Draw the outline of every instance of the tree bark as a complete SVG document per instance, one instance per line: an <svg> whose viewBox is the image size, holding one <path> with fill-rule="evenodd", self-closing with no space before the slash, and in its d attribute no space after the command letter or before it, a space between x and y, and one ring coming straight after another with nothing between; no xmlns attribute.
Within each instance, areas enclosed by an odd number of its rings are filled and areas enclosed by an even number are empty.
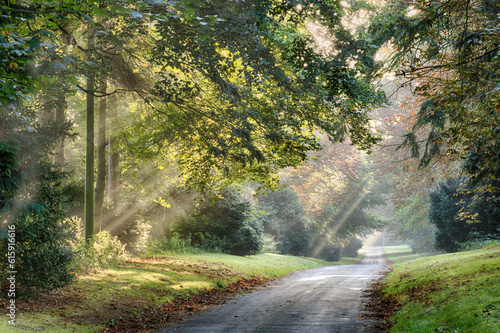
<svg viewBox="0 0 500 333"><path fill-rule="evenodd" d="M119 205L119 177L120 173L119 168L119 161L120 157L119 152L116 147L116 139L115 134L117 130L117 99L116 95L111 95L110 100L111 104L109 108L109 126L108 149L109 150L108 157L108 197L112 204L114 209L118 211Z"/></svg>
<svg viewBox="0 0 500 333"><path fill-rule="evenodd" d="M48 93L49 92L45 91L43 93L39 94L40 98L40 106L37 110L36 118L38 123L42 126L47 126L52 120L53 122L54 117L53 113L50 111L52 110L50 97L48 97Z"/></svg>
<svg viewBox="0 0 500 333"><path fill-rule="evenodd" d="M86 139L86 160L85 183L85 189L84 218L85 222L84 226L85 232L85 241L89 243L91 242L94 234L94 149L94 115L95 109L94 104L95 78L95 73L93 68L89 68L86 87L87 92L86 97L86 124L87 128ZM90 31L89 36L88 50L93 50L93 35ZM88 51L87 57L89 57L91 51Z"/></svg>
<svg viewBox="0 0 500 333"><path fill-rule="evenodd" d="M106 175L106 120L107 98L108 97L104 96L99 98L98 117L98 126L97 149L97 173L95 195L95 221L101 231L102 227L102 221ZM104 95L105 95L107 88L107 82L106 78L102 78L99 87L98 91Z"/></svg>
<svg viewBox="0 0 500 333"><path fill-rule="evenodd" d="M59 171L63 171L63 167L65 162L64 147L65 149L64 137L61 137L56 141L56 145L54 153L53 163L55 164ZM65 94L62 90L57 95L57 100L55 110L54 118L56 122L60 122L65 121L65 111L67 106L66 101Z"/></svg>

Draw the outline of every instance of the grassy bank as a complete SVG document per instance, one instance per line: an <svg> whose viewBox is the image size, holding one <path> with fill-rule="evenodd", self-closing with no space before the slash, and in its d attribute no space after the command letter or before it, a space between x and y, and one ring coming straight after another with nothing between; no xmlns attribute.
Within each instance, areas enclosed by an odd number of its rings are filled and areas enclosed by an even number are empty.
<svg viewBox="0 0 500 333"><path fill-rule="evenodd" d="M396 263L410 261L418 258L422 256L422 254L413 253L412 248L408 245L398 245L396 246L384 246L384 254L386 259L391 263Z"/></svg>
<svg viewBox="0 0 500 333"><path fill-rule="evenodd" d="M500 245L495 245L480 250L422 258L413 261L394 265L394 271L384 279L383 293L387 299L392 299L400 309L391 319L391 332L460 332L481 333L500 332Z"/></svg>
<svg viewBox="0 0 500 333"><path fill-rule="evenodd" d="M98 332L117 321L140 315L155 308L161 308L175 300L188 300L191 296L214 289L222 289L236 281L253 277L270 278L282 276L294 271L333 264L320 260L271 254L242 257L218 254L201 254L164 257L135 258L116 268L104 270L97 273L78 277L76 282L67 287L47 295L43 295L29 301L17 301L16 326L8 324L8 317L4 316L0 322L0 332Z"/></svg>

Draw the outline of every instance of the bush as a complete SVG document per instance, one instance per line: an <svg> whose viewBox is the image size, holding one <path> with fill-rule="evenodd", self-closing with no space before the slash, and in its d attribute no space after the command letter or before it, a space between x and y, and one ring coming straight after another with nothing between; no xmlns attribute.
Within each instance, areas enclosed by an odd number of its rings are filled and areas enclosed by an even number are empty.
<svg viewBox="0 0 500 333"><path fill-rule="evenodd" d="M241 255L239 256L257 254L261 249L263 244L263 240L262 233L257 226L247 222L245 225L241 226L231 238L229 243L228 252L233 255Z"/></svg>
<svg viewBox="0 0 500 333"><path fill-rule="evenodd" d="M198 253L201 251L191 246L191 239L182 239L177 233L173 233L169 238L165 237L155 240L151 244L147 249L147 252L153 254L185 254Z"/></svg>
<svg viewBox="0 0 500 333"><path fill-rule="evenodd" d="M69 270L69 266L72 260L72 249L67 240L70 236L61 221L50 213L48 209L40 206L40 210L36 211L31 210L20 213L10 227L14 230L13 237L1 237L0 242L1 261L0 266L0 275L2 290L7 288L8 271L16 271L16 297L28 297L64 286L71 282L75 276ZM8 267L8 253L15 251L15 262L12 267ZM9 240L14 240L14 248L9 248ZM7 230L7 226L3 225L2 229ZM2 292L3 297L8 293Z"/></svg>
<svg viewBox="0 0 500 333"><path fill-rule="evenodd" d="M106 208L103 212L103 220L102 229L110 231L112 235L116 236L125 247L125 249L128 253L137 254L144 253L150 241L150 234L152 227L151 223L145 219L142 215L143 212L135 214L131 214L127 211L119 213L115 210Z"/></svg>
<svg viewBox="0 0 500 333"><path fill-rule="evenodd" d="M459 251L470 251L475 250L482 249L489 246L495 245L499 245L500 243L497 241L490 241L478 239L477 239L475 240L474 240L462 243L459 244Z"/></svg>
<svg viewBox="0 0 500 333"><path fill-rule="evenodd" d="M226 189L219 198L216 198L212 204L205 204L196 212L190 216L178 219L172 231L178 234L180 238L190 241L190 245L206 251L218 251L238 255L246 255L258 253L263 244L262 229L257 221L252 218L250 201L246 200L237 192L233 190Z"/></svg>
<svg viewBox="0 0 500 333"><path fill-rule="evenodd" d="M310 240L310 236L306 228L305 224L301 222L298 222L293 224L289 224L286 229L281 232L278 237L278 242L277 249L280 253L284 254L288 254L297 256L301 256L306 254L309 244Z"/></svg>
<svg viewBox="0 0 500 333"><path fill-rule="evenodd" d="M341 246L338 244L332 242L328 242L321 250L317 256L320 260L321 259L328 261L333 262L340 260L341 256Z"/></svg>
<svg viewBox="0 0 500 333"><path fill-rule="evenodd" d="M352 236L348 241L348 243L343 247L342 252L342 256L356 258L358 255L358 251L363 245L362 241L357 238L358 237Z"/></svg>
<svg viewBox="0 0 500 333"><path fill-rule="evenodd" d="M125 260L127 256L125 251L125 247L116 236L112 236L108 231L102 231L93 236L93 240L91 244L87 244L82 236L76 244L75 249L76 254L75 259L73 262L72 269L81 273L94 272L98 270L113 267L122 264Z"/></svg>
<svg viewBox="0 0 500 333"><path fill-rule="evenodd" d="M141 217L136 220L126 224L126 228L122 228L121 232L117 236L120 241L125 244L126 251L134 254L143 253L146 251L146 248L149 241L150 231L152 227L149 223L145 222Z"/></svg>
<svg viewBox="0 0 500 333"><path fill-rule="evenodd" d="M52 169L50 165L41 162L31 169L19 171L18 154L19 149L13 149L8 143L0 141L0 163L2 167L0 171L0 213L2 217L0 228L0 285L3 290L8 287L8 271L16 271L16 297L28 297L64 286L71 282L75 276L69 271L69 266L72 260L72 251L70 241L74 236L62 218L63 213L60 207L67 203L67 199L64 195L60 184L64 176L61 172ZM36 197L30 197L30 193L35 193ZM1 294L7 297L7 292Z"/></svg>
<svg viewBox="0 0 500 333"><path fill-rule="evenodd" d="M34 105L11 105L14 109L3 106L0 110L0 263L0 287L4 289L10 287L10 283L6 280L9 271L16 271L16 297L27 297L67 285L75 276L68 270L72 259L72 250L70 240L73 236L63 221L65 213L63 210L73 198L66 196L62 182L68 175L54 168L53 163L49 162L54 146L58 139L68 136L71 124L67 122L61 123L51 123L45 126L35 123ZM22 107L23 117L14 110L18 107ZM2 296L10 296L2 291Z"/></svg>
<svg viewBox="0 0 500 333"><path fill-rule="evenodd" d="M312 240L310 244L309 251L309 256L316 258L322 259L331 262L340 260L342 247L338 242L336 238L332 237L331 235L327 235L323 233L316 233Z"/></svg>
<svg viewBox="0 0 500 333"><path fill-rule="evenodd" d="M263 238L263 245L261 249L261 252L264 253L278 253L277 247L278 243L275 241L274 236L268 235L265 234Z"/></svg>

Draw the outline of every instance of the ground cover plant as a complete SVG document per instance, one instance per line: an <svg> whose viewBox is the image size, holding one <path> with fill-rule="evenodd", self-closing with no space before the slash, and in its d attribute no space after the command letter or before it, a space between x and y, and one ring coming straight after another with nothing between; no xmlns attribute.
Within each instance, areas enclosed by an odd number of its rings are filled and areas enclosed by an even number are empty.
<svg viewBox="0 0 500 333"><path fill-rule="evenodd" d="M154 331L189 314L223 302L228 295L244 292L273 278L285 275L293 271L333 264L324 261L308 258L265 254L245 257L220 254L194 254L188 255L133 258L118 266L79 276L78 280L65 288L18 303L16 325L14 329L4 320L0 322L0 332L23 332L27 331L48 332L122 332L125 327L134 331ZM6 305L3 300L2 307Z"/></svg>
<svg viewBox="0 0 500 333"><path fill-rule="evenodd" d="M375 288L373 292L379 298L375 306L386 313L378 313L378 317L389 317L390 332L500 332L500 247L498 243L479 250L421 258L413 261L397 264L393 266L394 271L386 276Z"/></svg>

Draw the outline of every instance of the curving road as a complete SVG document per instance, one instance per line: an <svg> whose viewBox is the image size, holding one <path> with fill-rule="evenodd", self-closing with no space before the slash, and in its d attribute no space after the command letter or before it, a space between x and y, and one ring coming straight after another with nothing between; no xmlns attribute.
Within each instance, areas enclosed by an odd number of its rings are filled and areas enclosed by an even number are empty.
<svg viewBox="0 0 500 333"><path fill-rule="evenodd" d="M326 332L331 333L372 332L370 320L360 318L364 311L362 303L362 289L368 287L370 283L380 277L384 267L383 250L379 247L364 248L365 258L362 265L330 266L295 273L287 277L274 282L257 291L242 296L229 302L226 305L209 310L200 315L191 317L186 322L167 327L158 332L192 332L217 333L228 332L232 333L243 332L278 332L282 333L297 332L317 333Z"/></svg>

